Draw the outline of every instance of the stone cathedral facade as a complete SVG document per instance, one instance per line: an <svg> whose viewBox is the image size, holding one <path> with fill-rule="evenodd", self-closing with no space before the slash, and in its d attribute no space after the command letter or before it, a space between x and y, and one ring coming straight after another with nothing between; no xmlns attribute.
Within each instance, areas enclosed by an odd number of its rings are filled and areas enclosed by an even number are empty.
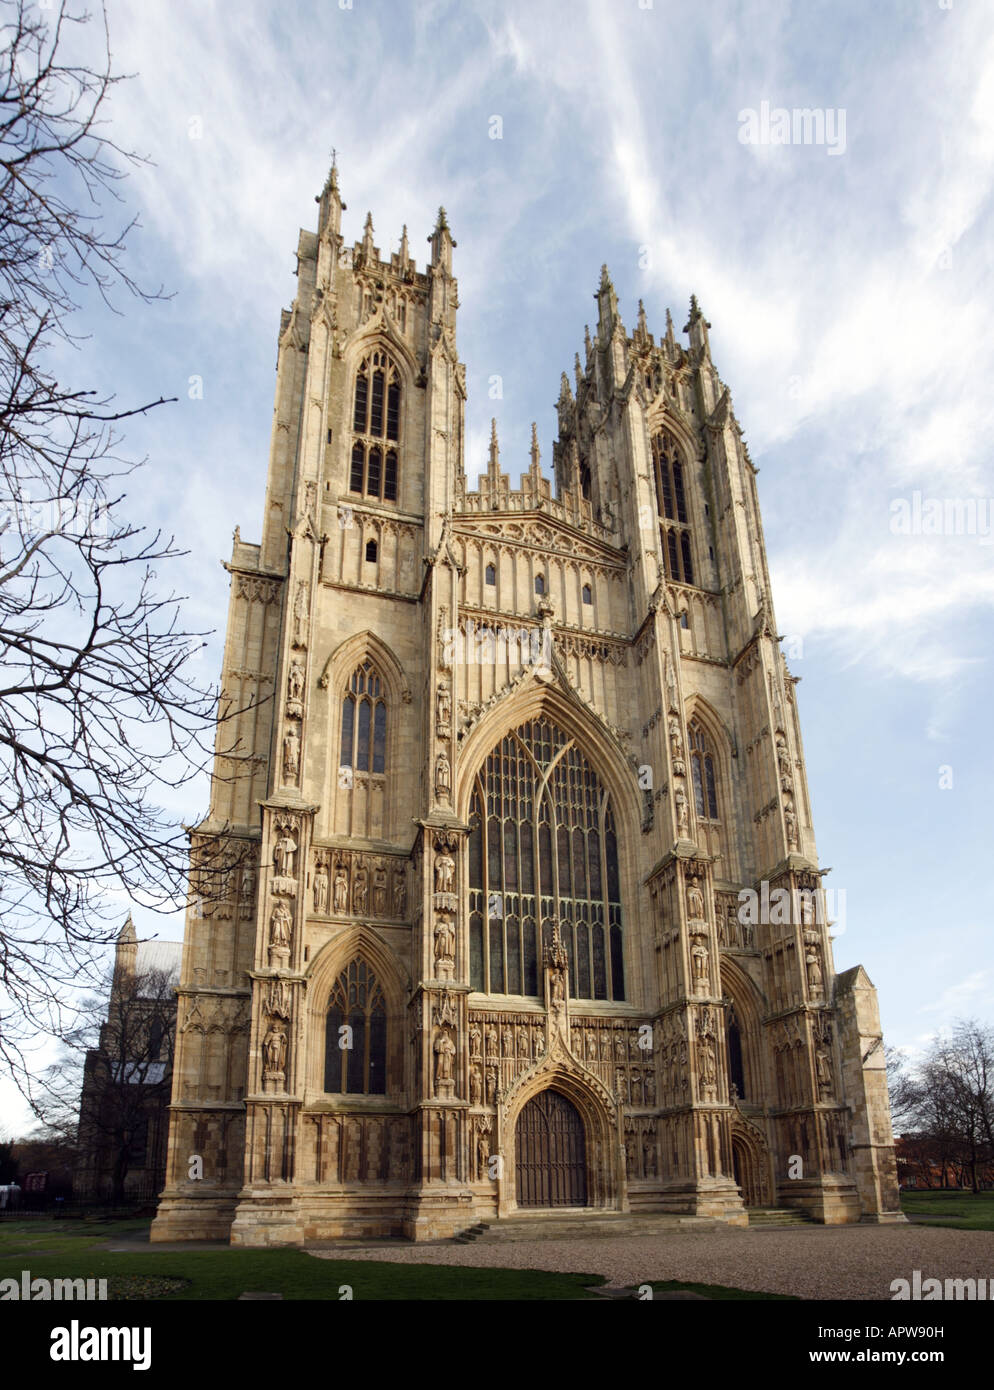
<svg viewBox="0 0 994 1390"><path fill-rule="evenodd" d="M559 391L553 486L541 470L537 437L517 486L501 467L496 429L477 491L468 487L464 461L466 374L457 352L453 237L440 211L425 267L417 268L404 233L398 253L381 255L368 217L361 242L345 245L336 170L321 193L317 232L300 233L296 300L282 318L270 463L260 543L234 539L222 686L230 716L219 724L210 813L191 834L191 896L182 966L167 1175L152 1239L224 1236L240 1246L387 1234L430 1239L534 1207L689 1213L745 1224L749 1206L800 1208L827 1224L900 1218L876 995L861 967L836 975L812 825L795 690L778 642L752 462L710 351L707 322L693 299L687 327L652 336L643 309L628 333L606 268L597 293L597 326Z"/></svg>

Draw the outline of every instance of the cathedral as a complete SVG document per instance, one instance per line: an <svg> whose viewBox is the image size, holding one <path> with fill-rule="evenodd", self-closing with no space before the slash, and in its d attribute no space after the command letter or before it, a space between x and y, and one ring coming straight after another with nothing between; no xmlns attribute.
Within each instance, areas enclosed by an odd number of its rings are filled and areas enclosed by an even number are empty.
<svg viewBox="0 0 994 1390"><path fill-rule="evenodd" d="M794 1209L823 1224L901 1220L876 993L862 966L837 975L811 816L796 696L777 633L753 465L695 298L684 329L650 333L643 305L628 332L606 267L600 275L595 326L559 387L551 482L542 469L536 431L517 483L503 470L494 426L487 460L465 460L466 373L456 347L455 241L441 209L420 269L404 232L398 251L382 256L368 216L361 241L345 244L337 169L320 194L317 230L299 233L296 299L282 317L268 480L259 543L235 537L210 812L191 832L190 895L181 972L166 1177L152 1240L223 1238L240 1247L394 1235L425 1241L530 1210L684 1213L745 1226L751 1207Z"/></svg>

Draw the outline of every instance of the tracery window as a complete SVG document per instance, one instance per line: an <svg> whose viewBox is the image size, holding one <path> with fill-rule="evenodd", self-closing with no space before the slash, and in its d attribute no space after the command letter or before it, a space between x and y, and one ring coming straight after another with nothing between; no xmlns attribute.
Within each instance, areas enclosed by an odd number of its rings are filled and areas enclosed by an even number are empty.
<svg viewBox="0 0 994 1390"><path fill-rule="evenodd" d="M688 727L688 733L696 811L698 819L717 821L719 817L718 812L714 760L709 741L697 720L692 720Z"/></svg>
<svg viewBox="0 0 994 1390"><path fill-rule="evenodd" d="M684 478L684 466L676 441L668 431L662 431L652 439L652 450L656 480L657 498L664 563L668 577L678 582L694 585L694 570Z"/></svg>
<svg viewBox="0 0 994 1390"><path fill-rule="evenodd" d="M338 978L330 994L326 1018L324 1091L333 1094L385 1094L387 1042L386 1007L382 989L370 967L358 957L350 962Z"/></svg>
<svg viewBox="0 0 994 1390"><path fill-rule="evenodd" d="M373 663L367 659L358 666L351 677L343 702L339 768L343 770L381 775L385 770L386 716L386 702L381 678Z"/></svg>
<svg viewBox="0 0 994 1390"><path fill-rule="evenodd" d="M609 796L578 745L548 719L530 721L502 739L478 772L471 802L471 830L468 843L470 902L470 982L473 989L493 994L540 995L543 948L550 944L556 917L569 955L570 993L580 999L625 999L622 915L616 827Z"/></svg>
<svg viewBox="0 0 994 1390"><path fill-rule="evenodd" d="M360 365L357 371L354 394L353 435L350 468L350 491L384 501L396 501L398 493L398 470L401 393L400 376L396 366L382 350L374 350Z"/></svg>

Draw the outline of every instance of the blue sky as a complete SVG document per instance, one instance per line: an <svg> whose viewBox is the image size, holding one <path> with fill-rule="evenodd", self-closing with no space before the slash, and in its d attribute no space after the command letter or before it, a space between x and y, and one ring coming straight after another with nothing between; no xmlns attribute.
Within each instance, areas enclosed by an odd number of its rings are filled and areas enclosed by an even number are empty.
<svg viewBox="0 0 994 1390"><path fill-rule="evenodd" d="M890 503L904 497L992 499L991 191L994 180L994 25L980 0L681 4L628 0L575 3L251 3L107 3L116 68L138 75L113 95L113 136L155 161L130 177L124 195L144 226L132 240L131 266L174 293L170 302L91 318L92 338L76 368L86 385L112 387L123 404L176 394L180 400L127 427L128 451L150 457L131 502L142 521L169 529L197 558L177 563L171 582L189 595L191 624L216 631L202 658L205 680L218 675L232 527L259 538L280 309L291 302L298 227L312 228L332 146L337 149L348 239L359 239L368 208L382 253L396 248L404 223L420 265L439 203L448 209L460 287L459 349L469 377L467 472L484 469L491 414L497 415L504 468L524 471L532 419L549 463L560 374L582 345L602 262L608 262L629 330L642 297L652 332L662 333L668 304L679 331L694 291L711 323L711 347L756 462L779 628L792 646L820 858L846 896L845 928L834 945L839 970L861 961L878 987L887 1040L914 1049L959 1016L994 1017L991 935L980 890L990 852L990 642L994 549L975 536L894 534ZM845 146L742 144L739 113L762 105L845 112ZM181 922L138 915L139 932L181 936ZM185 821L197 819L203 795L175 807ZM188 399L190 377L203 378L203 400ZM503 378L503 399L488 398L491 376Z"/></svg>

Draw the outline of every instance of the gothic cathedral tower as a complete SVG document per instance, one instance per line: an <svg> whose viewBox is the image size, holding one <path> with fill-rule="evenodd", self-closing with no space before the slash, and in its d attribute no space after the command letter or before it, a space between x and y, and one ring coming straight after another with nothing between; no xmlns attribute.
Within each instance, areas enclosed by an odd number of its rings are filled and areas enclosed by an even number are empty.
<svg viewBox="0 0 994 1390"><path fill-rule="evenodd" d="M296 300L282 320L268 485L259 545L235 539L211 809L191 837L191 892L182 969L167 1178L152 1239L224 1236L240 1246L391 1234L430 1239L531 1207L696 1213L744 1225L749 1206L801 1208L823 1223L900 1218L875 990L860 967L836 976L814 840L795 693L778 641L752 463L709 348L708 325L694 299L681 342L670 319L657 342L640 313L628 335L606 267L599 282L597 330L559 390L554 492L541 469L536 436L518 488L501 469L495 429L478 491L468 490L464 468L465 370L457 355L453 238L440 210L425 269L417 270L404 232L398 252L382 258L368 216L361 242L345 246L336 169L321 194L318 233L300 233Z"/></svg>

